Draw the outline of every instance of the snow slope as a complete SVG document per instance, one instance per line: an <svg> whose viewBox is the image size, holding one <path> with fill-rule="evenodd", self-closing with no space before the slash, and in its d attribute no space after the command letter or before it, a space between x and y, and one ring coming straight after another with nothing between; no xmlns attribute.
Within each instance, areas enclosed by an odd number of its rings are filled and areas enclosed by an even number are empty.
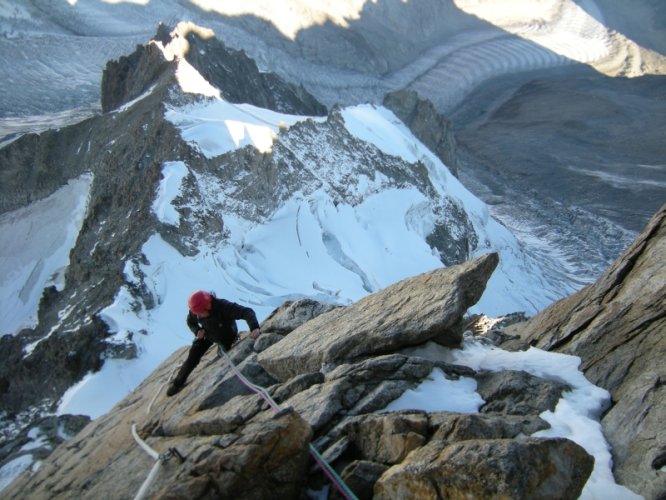
<svg viewBox="0 0 666 500"><path fill-rule="evenodd" d="M16 333L23 328L35 327L37 320L37 310L44 288L55 285L59 291L63 288L64 270L69 263L69 253L75 242L87 209L88 194L92 179L92 175L85 175L71 181L51 196L20 209L0 215L0 318L0 335Z"/></svg>

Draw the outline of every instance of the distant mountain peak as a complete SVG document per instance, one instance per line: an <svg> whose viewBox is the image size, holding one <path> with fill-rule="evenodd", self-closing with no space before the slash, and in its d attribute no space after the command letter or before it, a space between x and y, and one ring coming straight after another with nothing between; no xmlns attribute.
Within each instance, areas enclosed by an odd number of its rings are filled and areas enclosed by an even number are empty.
<svg viewBox="0 0 666 500"><path fill-rule="evenodd" d="M190 22L181 22L172 30L161 23L153 40L144 45L139 45L133 54L108 62L103 74L101 98L103 112L108 112L138 97L152 85L161 81L172 82L174 76L182 91L222 98L230 102L252 104L268 109L291 114L318 115L326 114L326 107L321 104L301 86L286 82L275 74L260 72L255 62L242 51L231 49L214 36L213 31Z"/></svg>

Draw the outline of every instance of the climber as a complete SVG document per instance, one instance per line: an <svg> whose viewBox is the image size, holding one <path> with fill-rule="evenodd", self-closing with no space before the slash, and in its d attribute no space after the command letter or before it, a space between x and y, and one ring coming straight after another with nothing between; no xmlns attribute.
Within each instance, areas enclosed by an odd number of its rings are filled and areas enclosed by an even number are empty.
<svg viewBox="0 0 666 500"><path fill-rule="evenodd" d="M187 316L187 325L195 336L187 358L183 364L167 390L167 396L171 396L180 391L189 375L194 369L210 346L214 343L219 344L226 352L238 338L238 332L236 320L241 319L245 320L250 330L250 336L255 340L260 334L260 328L255 313L252 309L217 297L213 294L203 291L196 291L188 299L189 312Z"/></svg>

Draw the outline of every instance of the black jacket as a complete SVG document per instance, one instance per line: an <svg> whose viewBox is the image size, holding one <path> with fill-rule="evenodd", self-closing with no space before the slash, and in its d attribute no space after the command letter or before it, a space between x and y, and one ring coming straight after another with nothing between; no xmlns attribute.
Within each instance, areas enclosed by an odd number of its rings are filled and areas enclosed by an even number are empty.
<svg viewBox="0 0 666 500"><path fill-rule="evenodd" d="M205 338L213 342L218 342L223 344L229 346L234 342L238 335L238 329L236 324L236 320L244 319L251 331L260 327L254 311L250 308L245 307L233 302L213 297L209 316L205 318L199 318L190 311L187 317L187 324L191 331L196 335L197 331L201 329L205 330Z"/></svg>

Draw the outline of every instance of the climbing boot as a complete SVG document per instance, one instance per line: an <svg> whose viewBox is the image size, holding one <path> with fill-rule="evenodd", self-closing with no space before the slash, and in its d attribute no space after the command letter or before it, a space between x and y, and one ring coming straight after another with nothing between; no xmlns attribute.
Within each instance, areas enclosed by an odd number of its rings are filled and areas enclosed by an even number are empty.
<svg viewBox="0 0 666 500"><path fill-rule="evenodd" d="M168 388L167 387L166 395L170 397L174 395L179 392L182 389L183 385L181 384L177 384L175 381L170 384Z"/></svg>

